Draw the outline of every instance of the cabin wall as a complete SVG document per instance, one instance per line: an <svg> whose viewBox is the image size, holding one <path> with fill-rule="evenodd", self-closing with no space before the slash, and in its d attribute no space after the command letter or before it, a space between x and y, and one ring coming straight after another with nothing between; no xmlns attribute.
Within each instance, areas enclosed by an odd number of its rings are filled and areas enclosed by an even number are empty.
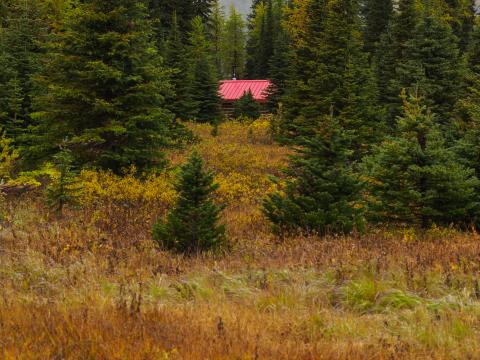
<svg viewBox="0 0 480 360"><path fill-rule="evenodd" d="M235 101L222 101L222 110L224 115L228 118L232 118L233 116L234 109L235 105ZM259 102L260 106L261 104L261 108L260 110L261 114L267 114L268 112L267 103L265 102Z"/></svg>

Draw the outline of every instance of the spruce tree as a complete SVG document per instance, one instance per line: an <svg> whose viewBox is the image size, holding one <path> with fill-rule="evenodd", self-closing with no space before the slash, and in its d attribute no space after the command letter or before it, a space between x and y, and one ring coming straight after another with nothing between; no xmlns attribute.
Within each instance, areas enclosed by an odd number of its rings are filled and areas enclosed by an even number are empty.
<svg viewBox="0 0 480 360"><path fill-rule="evenodd" d="M253 96L250 90L244 93L242 97L235 102L233 116L238 119L239 118L244 117L255 120L259 118L261 114L261 109L259 104L255 100Z"/></svg>
<svg viewBox="0 0 480 360"><path fill-rule="evenodd" d="M193 100L192 89L193 75L190 69L190 62L188 58L188 52L181 35L176 13L173 13L172 25L167 40L164 45L165 65L171 70L170 81L173 87L172 97L167 98L167 108L174 114L177 119L190 120L194 118L197 105Z"/></svg>
<svg viewBox="0 0 480 360"><path fill-rule="evenodd" d="M153 226L153 239L163 248L189 254L203 251L216 250L226 242L224 225L218 225L222 208L214 203L213 196L219 185L214 182L214 173L204 171L202 158L195 150L187 163L183 165L178 176L178 181L175 188L178 193L178 199L174 207L169 213L165 222L159 221Z"/></svg>
<svg viewBox="0 0 480 360"><path fill-rule="evenodd" d="M372 62L379 96L378 97L379 105L382 106L384 114L384 120L388 130L391 130L395 128L396 120L396 115L398 112L398 92L396 92L396 86L393 86L393 82L395 78L395 72L398 61L396 54L397 47L395 46L393 28L392 23L390 23L385 32L381 35L379 44L373 57Z"/></svg>
<svg viewBox="0 0 480 360"><path fill-rule="evenodd" d="M173 116L165 108L164 97L171 92L167 74L152 41L152 29L148 20L144 1L117 0L113 1L86 0L76 6L66 17L62 31L53 34L48 46L44 70L37 83L41 90L36 98L37 111L35 115L36 125L32 130L33 134L26 152L30 159L37 162L48 158L57 152L60 144L67 140L67 147L72 149L77 161L80 165L97 166L117 171L132 165L142 168L159 164L162 158L161 148L171 144L173 131L178 127L172 121Z"/></svg>
<svg viewBox="0 0 480 360"><path fill-rule="evenodd" d="M172 27L172 14L176 12L178 19L178 25L181 33L185 41L188 37L188 33L192 30L192 20L196 17L200 17L203 22L207 23L211 15L213 4L215 0L148 0L148 8L150 17L154 19L155 27L155 33L160 44L167 35Z"/></svg>
<svg viewBox="0 0 480 360"><path fill-rule="evenodd" d="M245 48L245 24L243 20L242 15L238 13L234 6L232 4L229 17L226 22L223 46L224 68L224 76L229 79L234 73L237 78L244 78L245 74L245 61L246 57Z"/></svg>
<svg viewBox="0 0 480 360"><path fill-rule="evenodd" d="M449 18L453 33L458 39L459 49L463 52L468 49L474 27L477 6L476 5L475 0L445 0L446 4L448 8L445 12Z"/></svg>
<svg viewBox="0 0 480 360"><path fill-rule="evenodd" d="M396 118L401 112L401 103L399 97L400 90L396 76L397 66L406 62L405 57L405 51L407 44L414 36L419 17L415 0L399 0L398 7L392 16L389 24L384 32L380 37L380 41L373 58L373 61L379 94L379 102L383 106L385 114L385 122L392 130L395 126Z"/></svg>
<svg viewBox="0 0 480 360"><path fill-rule="evenodd" d="M310 136L331 111L352 138L351 144L357 157L368 151L369 145L375 142L381 136L383 127L377 104L377 95L375 83L362 42L358 4L356 0L329 0L325 2L318 0L310 3L307 9L307 26L303 40L295 49L293 60L295 68L291 75L292 79L289 83L289 88L284 99L286 111L286 124L283 129L287 136L295 141L296 136ZM344 16L337 16L340 12Z"/></svg>
<svg viewBox="0 0 480 360"><path fill-rule="evenodd" d="M287 87L287 82L291 75L292 49L291 39L287 31L284 26L280 26L277 31L278 31L274 45L274 52L269 62L269 73L268 77L272 83L272 85L268 90L268 110L273 113L278 110L279 104L282 100Z"/></svg>
<svg viewBox="0 0 480 360"><path fill-rule="evenodd" d="M274 48L279 29L283 5L283 1L265 0L252 2L252 13L249 19L249 34L247 44L247 77L251 79L267 79L269 75L270 69L269 64L274 54Z"/></svg>
<svg viewBox="0 0 480 360"><path fill-rule="evenodd" d="M223 50L225 39L225 15L223 6L220 4L219 0L215 0L213 5L212 12L209 22L210 24L209 38L211 39L211 49L217 75L219 80L224 78L224 73L225 61L224 57Z"/></svg>
<svg viewBox="0 0 480 360"><path fill-rule="evenodd" d="M57 173L52 178L51 182L46 189L46 198L48 206L60 217L62 216L65 206L76 207L79 205L80 187L79 188L77 177L78 175L73 166L74 158L71 151L67 149L62 149L61 151L54 155L53 160Z"/></svg>
<svg viewBox="0 0 480 360"><path fill-rule="evenodd" d="M209 44L207 39L204 25L199 17L193 20L192 29L190 36L190 43L189 56L193 63L191 64L192 78L192 101L195 106L194 117L198 122L209 122L213 123L221 118L220 97L218 93L219 88L219 84L215 75L215 70L212 63L212 59L209 52Z"/></svg>
<svg viewBox="0 0 480 360"><path fill-rule="evenodd" d="M364 45L365 49L370 55L374 55L381 37L387 28L393 13L393 4L392 0L366 0L362 9L363 15L365 19L364 38Z"/></svg>
<svg viewBox="0 0 480 360"><path fill-rule="evenodd" d="M469 167L475 169L476 176L480 179L480 29L476 28L473 34L471 46L468 53L468 64L467 87L464 97L460 99L456 106L455 119L458 141L456 145L457 152L462 163Z"/></svg>
<svg viewBox="0 0 480 360"><path fill-rule="evenodd" d="M348 134L335 117L327 115L314 136L300 138L298 142L297 154L291 158L291 163L286 172L288 178L285 190L281 193L270 194L264 202L264 212L277 233L287 233L304 232L321 234L334 233L349 233L355 228L362 231L363 225L363 219L360 195L362 184L351 168Z"/></svg>
<svg viewBox="0 0 480 360"><path fill-rule="evenodd" d="M479 206L477 191L480 183L473 170L462 165L451 147L447 146L443 135L440 131L433 114L426 107L416 92L408 97L403 93L403 115L399 118L395 133L380 145L376 146L371 156L365 158L362 167L369 184L368 199L369 218L374 222L393 225L414 225L426 228L434 224L447 226L452 224L464 226L477 221Z"/></svg>
<svg viewBox="0 0 480 360"><path fill-rule="evenodd" d="M464 88L465 67L457 46L457 42L449 24L427 10L415 30L415 36L406 43L403 56L403 61L396 66L396 79L392 83L398 94L402 88L413 89L418 85L422 91L427 105L437 115L437 121L445 125L449 122L455 104L462 95Z"/></svg>
<svg viewBox="0 0 480 360"><path fill-rule="evenodd" d="M42 16L39 2L35 0L27 0L23 1L11 1L4 4L4 15L0 29L0 124L3 124L9 135L19 145L22 141L22 135L31 123L31 100L34 90L33 78L37 75L41 67L40 59L43 51L40 47L45 38L47 30L47 25Z"/></svg>

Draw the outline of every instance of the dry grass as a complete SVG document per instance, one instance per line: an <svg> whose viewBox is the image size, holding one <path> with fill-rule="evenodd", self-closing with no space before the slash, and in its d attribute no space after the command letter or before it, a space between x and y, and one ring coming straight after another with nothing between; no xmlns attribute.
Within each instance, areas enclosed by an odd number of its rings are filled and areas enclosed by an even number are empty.
<svg viewBox="0 0 480 360"><path fill-rule="evenodd" d="M91 190L109 183L108 189L100 194L92 190L82 210L69 212L59 221L45 211L42 199L32 195L6 200L0 236L0 358L11 359L425 359L477 359L480 352L480 261L480 238L476 233L463 234L447 229L435 229L420 235L409 229L390 232L377 230L364 237L346 237L278 239L272 236L259 210L260 194L267 191L265 178L285 162L287 150L268 143L267 135L249 133L244 125L228 124L221 127L219 138L211 137L208 126L192 126L203 142L197 146L207 162L221 177L236 173L251 180L250 186L233 191L224 188L218 196L229 204L224 214L231 241L231 248L223 254L206 254L188 258L159 251L150 239L150 224L168 208L170 187L161 179L151 179L142 184L123 179L85 180ZM170 154L174 165L183 161L188 151ZM226 194L236 191L238 198L231 200Z"/></svg>

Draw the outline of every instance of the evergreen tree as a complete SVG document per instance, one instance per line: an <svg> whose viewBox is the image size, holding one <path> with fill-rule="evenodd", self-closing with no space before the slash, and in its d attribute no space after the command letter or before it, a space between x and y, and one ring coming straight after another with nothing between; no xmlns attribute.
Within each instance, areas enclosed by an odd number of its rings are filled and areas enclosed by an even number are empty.
<svg viewBox="0 0 480 360"><path fill-rule="evenodd" d="M393 33L393 39L395 55L398 61L402 61L404 51L407 45L407 42L412 39L413 34L418 22L418 17L416 5L416 0L399 0L398 5L398 10L392 19Z"/></svg>
<svg viewBox="0 0 480 360"><path fill-rule="evenodd" d="M194 114L195 119L200 122L214 122L219 120L221 116L219 89L219 84L216 78L214 69L209 51L209 45L206 36L204 25L199 17L193 20L192 29L190 36L190 44L189 57L193 62L191 70L192 72L192 100L196 107Z"/></svg>
<svg viewBox="0 0 480 360"><path fill-rule="evenodd" d="M212 52L214 59L215 66L217 75L219 80L223 78L224 76L225 59L224 58L223 49L225 40L225 16L223 7L220 4L219 0L215 0L213 6L212 12L209 23L210 23L210 34Z"/></svg>
<svg viewBox="0 0 480 360"><path fill-rule="evenodd" d="M396 118L401 113L401 103L399 97L400 90L396 76L397 67L401 64L405 62L405 52L408 42L413 38L418 21L417 9L415 0L399 0L397 9L393 14L389 23L385 31L380 37L380 41L373 59L374 66L379 94L379 102L384 107L386 124L391 128L395 128Z"/></svg>
<svg viewBox="0 0 480 360"><path fill-rule="evenodd" d="M245 24L241 14L237 12L237 11L233 5L231 6L229 18L227 20L225 28L225 33L223 45L224 63L224 75L228 78L234 75L238 78L243 78L245 75L245 59L246 55L245 50Z"/></svg>
<svg viewBox="0 0 480 360"><path fill-rule="evenodd" d="M276 37L278 33L283 1L265 0L260 1L255 1L252 5L252 15L249 20L249 33L247 45L247 76L251 79L266 79L269 75L269 64L274 54L274 48Z"/></svg>
<svg viewBox="0 0 480 360"><path fill-rule="evenodd" d="M20 143L22 134L31 122L30 114L31 110L31 98L34 90L33 79L41 68L40 59L42 52L38 45L44 40L46 32L46 24L42 18L38 1L31 0L11 1L4 4L4 15L0 29L0 124L3 124L6 130L16 143Z"/></svg>
<svg viewBox="0 0 480 360"><path fill-rule="evenodd" d="M192 253L217 249L225 243L225 229L223 225L217 225L220 219L221 207L214 204L213 195L219 185L214 183L214 173L203 171L203 162L198 153L194 151L188 162L182 167L178 177L178 182L175 187L178 194L178 199L174 207L168 215L165 223L160 221L153 226L153 239L164 248L184 253Z"/></svg>
<svg viewBox="0 0 480 360"><path fill-rule="evenodd" d="M395 76L395 70L398 63L398 59L396 56L396 48L394 40L393 26L390 23L385 32L381 35L379 44L372 60L375 77L379 95L378 100L380 105L383 107L385 116L385 123L390 130L395 128L396 120L395 115L398 111L398 92L394 93L396 87L392 86Z"/></svg>
<svg viewBox="0 0 480 360"><path fill-rule="evenodd" d="M448 9L445 11L449 18L453 33L459 39L459 49L463 52L468 48L474 26L475 21L476 7L475 0L445 0Z"/></svg>
<svg viewBox="0 0 480 360"><path fill-rule="evenodd" d="M450 25L437 16L426 12L416 29L414 37L406 43L402 62L396 66L396 79L392 83L398 94L402 88L412 89L419 85L423 92L427 106L438 115L437 120L444 125L449 121L455 104L462 95L464 88L465 67L457 46L456 39L451 30Z"/></svg>
<svg viewBox="0 0 480 360"><path fill-rule="evenodd" d="M35 114L36 123L29 145L25 150L31 160L38 161L45 159L56 153L60 144L67 140L67 147L72 149L78 164L98 166L116 171L133 164L140 168L158 164L162 157L161 147L169 145L172 140L172 132L176 127L169 112L165 110L164 98L170 91L166 72L151 41L152 29L146 17L146 8L143 1L116 0L112 1L89 0L77 5L66 17L62 31L52 34L42 75L37 81L41 90L35 100L38 110Z"/></svg>
<svg viewBox="0 0 480 360"><path fill-rule="evenodd" d="M272 85L268 90L268 108L272 113L276 111L285 93L288 79L291 77L290 70L291 72L291 64L293 56L292 53L291 39L287 31L284 26L280 26L276 38L274 46L274 52L269 63L269 74L268 78L272 81Z"/></svg>
<svg viewBox="0 0 480 360"><path fill-rule="evenodd" d="M363 226L363 219L360 200L361 183L352 171L349 161L350 155L347 133L333 116L328 116L322 122L322 126L318 128L315 136L302 137L296 155L291 158L291 163L286 173L289 178L284 192L270 194L264 203L264 213L271 222L276 232L287 233L302 231L322 234L331 233L348 233L356 227L361 230Z"/></svg>
<svg viewBox="0 0 480 360"><path fill-rule="evenodd" d="M172 19L171 14L176 13L178 18L178 25L181 33L185 41L188 37L188 33L192 30L192 20L196 17L200 17L204 23L207 23L211 15L212 8L215 0L148 0L148 5L150 17L155 20L156 28L156 36L160 44L167 35L172 27Z"/></svg>
<svg viewBox="0 0 480 360"><path fill-rule="evenodd" d="M364 42L365 51L373 55L376 51L377 46L380 41L381 35L385 32L387 28L393 13L393 4L392 0L366 0L362 10L365 19Z"/></svg>
<svg viewBox="0 0 480 360"><path fill-rule="evenodd" d="M403 94L404 114L398 120L396 132L375 148L372 155L364 159L363 168L365 177L369 182L369 211L371 219L377 222L389 224L413 224L426 228L433 224L444 225L470 225L469 222L475 222L479 207L477 192L480 182L474 175L474 170L461 165L452 148L446 145L444 137L435 123L434 115L424 106L420 97L415 93L408 98Z"/></svg>
<svg viewBox="0 0 480 360"><path fill-rule="evenodd" d="M352 138L351 144L355 150L355 156L360 156L368 150L369 144L376 142L383 128L376 102L377 95L373 76L366 55L363 50L363 43L361 38L358 8L355 0L329 0L325 2L319 0L311 2L307 10L308 18L304 38L295 49L293 61L295 67L291 74L292 80L288 82L289 86L284 100L286 111L286 123L283 127L287 137L294 139L299 136L311 136L331 111ZM337 16L340 12L344 16Z"/></svg>
<svg viewBox="0 0 480 360"><path fill-rule="evenodd" d="M250 90L247 92L245 92L241 98L237 100L234 106L234 110L233 114L234 118L239 118L244 117L255 120L259 118L261 114L260 110L260 106L255 100Z"/></svg>
<svg viewBox="0 0 480 360"><path fill-rule="evenodd" d="M480 179L480 27L476 27L472 34L472 40L467 55L468 70L467 75L467 88L464 97L459 100L455 110L456 120L455 124L459 140L456 147L459 158L464 165L475 169L476 176Z"/></svg>
<svg viewBox="0 0 480 360"><path fill-rule="evenodd" d="M71 151L67 149L62 149L61 151L54 155L53 159L56 167L57 173L53 178L46 190L46 195L47 203L52 210L54 210L57 215L61 217L65 206L75 207L79 205L80 188L78 184L77 175L73 167L74 158Z"/></svg>
<svg viewBox="0 0 480 360"><path fill-rule="evenodd" d="M197 105L193 100L192 89L193 75L190 69L190 63L186 46L183 41L180 33L180 29L178 25L176 13L174 13L172 23L169 35L164 47L165 65L171 70L170 81L173 86L173 97L167 99L167 108L179 119L189 120L194 118Z"/></svg>

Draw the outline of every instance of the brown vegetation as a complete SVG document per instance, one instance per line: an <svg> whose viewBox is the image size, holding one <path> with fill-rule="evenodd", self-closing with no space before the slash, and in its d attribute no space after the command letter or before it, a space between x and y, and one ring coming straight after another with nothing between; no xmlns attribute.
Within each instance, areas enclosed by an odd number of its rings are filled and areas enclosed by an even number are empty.
<svg viewBox="0 0 480 360"><path fill-rule="evenodd" d="M221 126L219 138L210 137L208 126L193 126L204 141L196 147L205 155L207 164L218 172L218 179L236 174L240 178L234 191L224 183L218 198L228 203L223 217L229 231L230 247L225 253L186 257L160 251L150 239L151 223L169 207L168 177L138 183L126 176L122 180L111 175L82 174L86 192L83 209L69 211L59 220L46 210L40 192L7 199L0 210L0 358L11 359L384 359L476 359L480 351L480 261L480 237L475 233L462 234L450 229L435 228L420 234L411 229L389 231L372 229L367 236L280 239L273 236L259 210L262 194L269 190L267 175L284 163L287 150L264 141L253 141L246 127L236 124ZM171 154L173 164L181 163L189 151Z"/></svg>

